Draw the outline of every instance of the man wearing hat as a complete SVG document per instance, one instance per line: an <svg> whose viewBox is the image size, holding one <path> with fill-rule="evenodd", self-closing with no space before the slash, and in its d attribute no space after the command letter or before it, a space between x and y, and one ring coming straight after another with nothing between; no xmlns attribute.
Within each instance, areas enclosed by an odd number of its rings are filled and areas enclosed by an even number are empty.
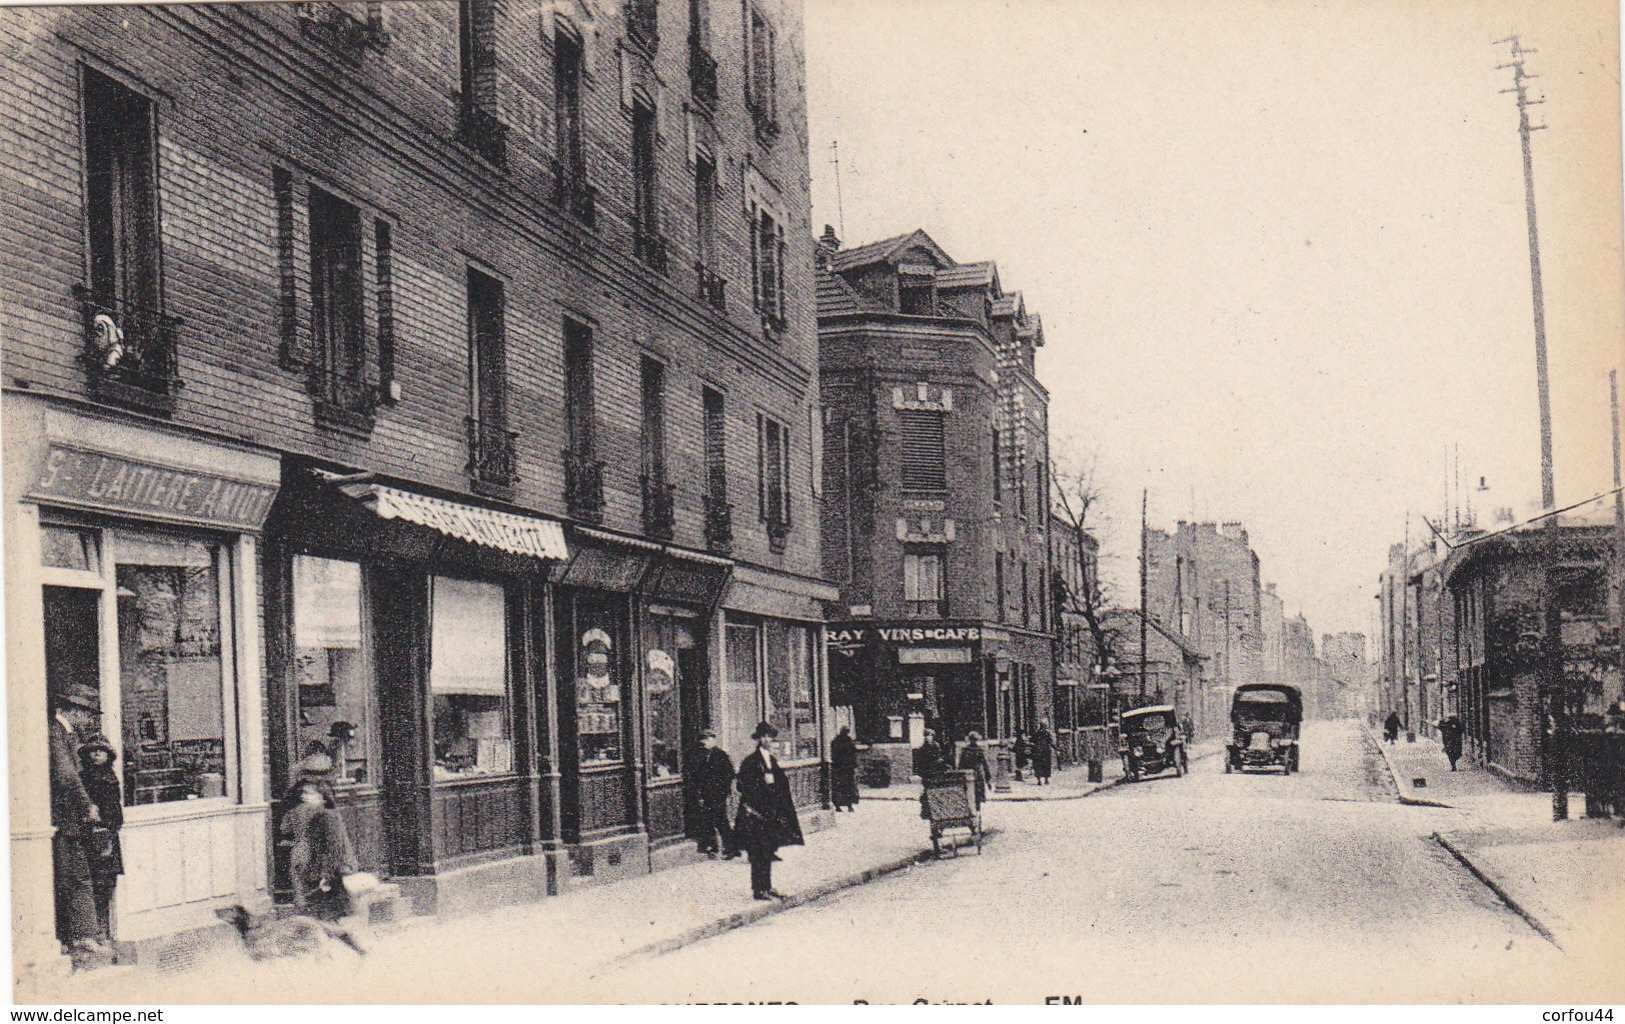
<svg viewBox="0 0 1625 1024"><path fill-rule="evenodd" d="M728 754L717 745L716 731L708 728L701 733L700 746L695 756L691 774L694 785L698 849L714 860L719 854L719 841L721 853L729 859L737 858L733 832L727 820L727 806L734 779L734 766Z"/></svg>
<svg viewBox="0 0 1625 1024"><path fill-rule="evenodd" d="M92 823L100 817L82 782L75 754L80 731L95 731L100 719L100 698L97 689L77 682L65 682L52 686L49 742L53 872L57 935L77 968L98 966L110 960L110 950L96 938L99 930L91 877L85 849Z"/></svg>
<svg viewBox="0 0 1625 1024"><path fill-rule="evenodd" d="M739 807L735 823L735 841L747 854L751 867L751 884L754 898L760 900L783 899L783 895L772 889L771 866L779 846L804 844L788 780L771 750L771 741L779 733L769 722L758 723L752 737L757 743L757 749L742 760L737 777Z"/></svg>

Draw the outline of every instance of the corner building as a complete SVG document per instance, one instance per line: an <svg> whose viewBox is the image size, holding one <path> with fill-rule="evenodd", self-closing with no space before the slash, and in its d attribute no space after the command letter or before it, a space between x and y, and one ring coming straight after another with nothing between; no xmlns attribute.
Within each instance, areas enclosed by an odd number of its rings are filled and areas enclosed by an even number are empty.
<svg viewBox="0 0 1625 1024"><path fill-rule="evenodd" d="M52 923L46 723L49 688L73 677L99 683L105 733L119 750L128 812L113 934L122 955L138 959L218 926L212 909L285 892L279 801L309 753L326 754L362 867L388 878L417 913L462 911L650 870L682 856L688 805L685 763L702 727L716 727L737 759L758 719L773 721L798 804L822 807L827 724L819 548L818 374L799 3L463 1L13 9L0 16L0 101L14 130L0 149L0 277L4 290L5 515L14 930L19 975L62 969Z"/></svg>
<svg viewBox="0 0 1625 1024"><path fill-rule="evenodd" d="M824 568L841 589L838 613L827 629L834 704L851 708L859 740L903 751L932 726L961 741L972 729L992 738L1011 738L1047 719L1054 727L1048 544L1048 394L1035 377L1034 356L1044 339L1040 319L1026 310L1020 294L1003 291L993 262L958 264L922 231L844 250L827 227L819 251L818 316L825 437Z"/></svg>

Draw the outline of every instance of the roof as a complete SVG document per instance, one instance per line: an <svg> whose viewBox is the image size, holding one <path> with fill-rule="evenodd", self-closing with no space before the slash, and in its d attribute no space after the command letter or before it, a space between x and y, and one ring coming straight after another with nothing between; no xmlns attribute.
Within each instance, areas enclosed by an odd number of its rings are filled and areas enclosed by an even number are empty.
<svg viewBox="0 0 1625 1024"><path fill-rule="evenodd" d="M1023 294L1019 291L1015 291L1000 296L993 301L993 315L997 317L1021 316L1025 313Z"/></svg>
<svg viewBox="0 0 1625 1024"><path fill-rule="evenodd" d="M997 272L995 264L990 260L976 263L958 265L938 270L935 276L935 284L938 289L954 289L976 287L990 287L997 290Z"/></svg>
<svg viewBox="0 0 1625 1024"><path fill-rule="evenodd" d="M816 303L818 316L829 316L866 312L886 312L885 308L856 291L839 275L823 272L817 275Z"/></svg>
<svg viewBox="0 0 1625 1024"><path fill-rule="evenodd" d="M837 272L843 272L875 263L891 261L901 252L911 247L922 246L932 253L944 267L954 267L956 263L923 230L917 229L910 233L842 250L831 255L831 268Z"/></svg>

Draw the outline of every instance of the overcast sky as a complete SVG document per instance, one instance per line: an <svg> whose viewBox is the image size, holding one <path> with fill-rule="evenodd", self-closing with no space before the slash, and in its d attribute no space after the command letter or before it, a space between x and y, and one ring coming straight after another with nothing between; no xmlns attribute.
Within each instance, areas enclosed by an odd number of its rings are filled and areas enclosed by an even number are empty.
<svg viewBox="0 0 1625 1024"><path fill-rule="evenodd" d="M921 226L958 261L996 260L1003 285L1043 316L1047 343L1039 362L1060 453L1076 461L1096 452L1112 516L1105 543L1124 596L1133 596L1140 488L1149 487L1151 525L1166 528L1180 519L1242 520L1290 615L1303 611L1316 631L1371 630L1377 577L1410 516L1413 540L1446 508L1446 445L1459 445L1461 474L1490 493L1463 488L1462 504L1539 509L1539 445L1527 233L1516 111L1500 38L1521 32L1538 97L1533 141L1553 393L1558 504L1611 489L1607 370L1623 360L1617 8L1589 1L1446 3L1081 0L807 0L807 52L815 231L839 219L829 145L839 139L845 243L854 245Z"/></svg>

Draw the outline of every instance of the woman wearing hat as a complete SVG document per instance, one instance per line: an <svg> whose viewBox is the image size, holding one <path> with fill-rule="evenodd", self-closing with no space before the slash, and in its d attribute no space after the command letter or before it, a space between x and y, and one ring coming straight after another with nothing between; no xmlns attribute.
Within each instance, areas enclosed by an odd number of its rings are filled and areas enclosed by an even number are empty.
<svg viewBox="0 0 1625 1024"><path fill-rule="evenodd" d="M103 941L111 941L110 908L119 877L123 872L121 843L119 833L122 826L122 792L115 765L117 754L105 737L96 735L79 750L80 776L90 801L97 808L99 819L89 829L86 853L100 936Z"/></svg>
<svg viewBox="0 0 1625 1024"><path fill-rule="evenodd" d="M737 777L739 804L735 825L735 841L746 853L750 863L753 898L760 900L785 898L772 887L771 866L779 847L804 843L788 780L771 750L771 741L779 733L766 721L759 723L752 736L758 747L741 761Z"/></svg>

